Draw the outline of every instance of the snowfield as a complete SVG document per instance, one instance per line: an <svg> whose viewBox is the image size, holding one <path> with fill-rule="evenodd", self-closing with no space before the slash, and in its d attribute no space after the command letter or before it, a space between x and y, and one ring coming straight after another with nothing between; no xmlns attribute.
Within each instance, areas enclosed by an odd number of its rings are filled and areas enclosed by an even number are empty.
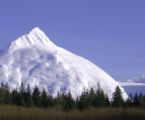
<svg viewBox="0 0 145 120"><path fill-rule="evenodd" d="M45 34L45 33L38 28L34 28L29 34L23 36L12 42L9 48L0 53L0 82L8 83L10 89L19 88L22 82L26 86L28 83L32 88L38 86L42 91L43 87L46 91L54 96L56 96L58 92L62 92L67 93L69 90L74 98L75 98L81 94L84 89L89 89L92 87L95 89L97 89L99 83L101 87L107 95L111 98L112 94L115 90L116 86L120 86L124 100L128 97L126 93L122 87L111 77L105 72L101 69L89 61L66 50L57 46L51 41L49 39Z"/></svg>

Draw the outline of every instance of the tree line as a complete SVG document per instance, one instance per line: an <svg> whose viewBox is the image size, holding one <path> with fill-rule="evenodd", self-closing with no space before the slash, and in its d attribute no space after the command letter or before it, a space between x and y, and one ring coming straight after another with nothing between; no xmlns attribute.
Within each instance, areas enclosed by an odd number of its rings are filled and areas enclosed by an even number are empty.
<svg viewBox="0 0 145 120"><path fill-rule="evenodd" d="M44 88L41 92L37 86L36 86L32 91L29 85L27 85L26 89L23 84L21 86L19 90L15 89L14 88L11 92L9 89L8 85L2 83L0 87L0 104L17 105L15 106L22 107L37 107L50 108L54 107L59 106L65 111L70 111L74 109L78 109L78 110L82 111L89 108L90 107L100 108L105 107L115 107L120 108L120 107L124 108L131 107L145 108L145 95L141 94L130 95L130 97L126 100L123 99L121 91L118 85L115 90L115 91L112 96L113 96L111 100L108 97L104 92L98 85L98 87L97 91L92 88L89 90L84 90L81 95L74 99L73 98L70 92L66 93L68 94L63 94L57 93L59 94L55 97L53 97L45 91L45 89Z"/></svg>

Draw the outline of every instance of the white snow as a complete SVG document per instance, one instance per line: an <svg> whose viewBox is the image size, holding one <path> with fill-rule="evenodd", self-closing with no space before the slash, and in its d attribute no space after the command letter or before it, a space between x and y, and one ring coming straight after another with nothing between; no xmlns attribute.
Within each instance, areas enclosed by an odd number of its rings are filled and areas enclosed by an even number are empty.
<svg viewBox="0 0 145 120"><path fill-rule="evenodd" d="M11 44L9 48L9 51L12 52L13 52L19 49L30 47L34 46L33 45L38 47L39 46L40 48L47 47L51 47L55 48L56 47L48 38L45 34L45 33L41 31L38 27L34 28L29 34L30 35L24 35L13 42Z"/></svg>
<svg viewBox="0 0 145 120"><path fill-rule="evenodd" d="M112 94L115 90L116 86L120 86L124 100L128 97L126 93L122 87L111 77L105 72L101 69L89 61L66 50L55 45L39 28L35 28L28 34L23 36L12 42L7 51L1 55L0 60L0 82L8 83L11 89L18 87L20 87L21 82L23 82L25 86L28 84L33 88L37 85L41 89L45 88L48 92L54 96L56 96L58 92L66 92L70 91L75 99L79 95L80 95L83 90L91 88L97 89L99 83L101 87L107 95L111 98Z"/></svg>

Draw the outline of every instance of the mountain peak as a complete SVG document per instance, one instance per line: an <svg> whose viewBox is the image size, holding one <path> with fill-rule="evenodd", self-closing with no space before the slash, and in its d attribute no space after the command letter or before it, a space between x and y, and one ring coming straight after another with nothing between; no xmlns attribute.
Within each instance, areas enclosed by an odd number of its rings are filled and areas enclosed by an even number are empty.
<svg viewBox="0 0 145 120"><path fill-rule="evenodd" d="M35 27L30 31L33 32L31 31L35 32L39 32L37 33L42 32L43 32L39 27Z"/></svg>
<svg viewBox="0 0 145 120"><path fill-rule="evenodd" d="M47 47L54 47L55 45L45 34L39 27L36 27L34 28L27 34L20 37L11 43L9 47L9 50L12 51L12 52L17 50L20 49L26 48L31 46L42 47L42 48Z"/></svg>
<svg viewBox="0 0 145 120"><path fill-rule="evenodd" d="M58 47L50 41L43 31L36 27L31 31L27 34L23 36L12 42L8 50L6 50L0 58L0 74L1 76L0 83L7 83L11 90L16 88L20 89L21 83L24 83L24 86L30 85L30 88L34 88L36 85L41 90L45 89L48 93L56 97L58 93L66 93L70 91L74 99L75 98L83 93L84 89L88 90L91 88L97 90L99 86L110 99L111 99L116 87L119 86L121 89L124 100L128 98L126 93L122 87L110 76L105 72L97 66L82 57L76 55L60 47Z"/></svg>
<svg viewBox="0 0 145 120"><path fill-rule="evenodd" d="M42 39L45 37L47 37L43 31L38 27L36 27L32 29L29 33L29 34L26 35L30 36L36 36Z"/></svg>

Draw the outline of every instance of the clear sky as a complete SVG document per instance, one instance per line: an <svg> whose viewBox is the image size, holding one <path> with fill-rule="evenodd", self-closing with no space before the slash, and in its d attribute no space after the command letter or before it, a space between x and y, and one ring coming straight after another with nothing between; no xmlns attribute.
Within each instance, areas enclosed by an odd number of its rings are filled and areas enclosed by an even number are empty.
<svg viewBox="0 0 145 120"><path fill-rule="evenodd" d="M0 0L0 49L6 48L10 43L12 41L23 34L29 32L32 28L37 26L44 30L45 32L52 41L58 45L88 59L109 73L113 77L117 80L125 80L145 73L145 0L22 0Z"/></svg>

